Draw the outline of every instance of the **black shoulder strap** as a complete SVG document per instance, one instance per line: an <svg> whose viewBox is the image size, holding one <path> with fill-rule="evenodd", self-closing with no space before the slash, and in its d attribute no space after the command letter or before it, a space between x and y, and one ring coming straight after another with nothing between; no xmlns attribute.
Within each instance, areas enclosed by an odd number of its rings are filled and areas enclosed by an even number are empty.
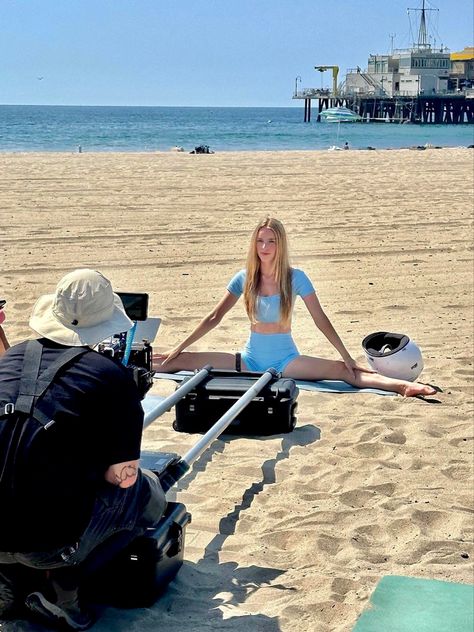
<svg viewBox="0 0 474 632"><path fill-rule="evenodd" d="M83 347L73 347L64 351L56 361L52 363L50 367L41 373L37 382L37 389L35 395L40 398L53 381L59 370L68 364L74 359L91 350Z"/></svg>
<svg viewBox="0 0 474 632"><path fill-rule="evenodd" d="M36 385L39 373L43 348L37 340L27 341L27 343L23 359L22 372L20 382L18 398L15 404L15 409L30 415L34 402L36 389Z"/></svg>
<svg viewBox="0 0 474 632"><path fill-rule="evenodd" d="M51 418L44 414L35 407L36 401L42 396L53 381L59 370L76 358L89 351L89 348L79 347L67 348L52 364L48 369L39 374L43 347L38 340L32 340L27 343L23 361L22 375L20 380L19 393L15 406L15 410L22 412L28 415L33 415L38 421L44 425L50 422Z"/></svg>

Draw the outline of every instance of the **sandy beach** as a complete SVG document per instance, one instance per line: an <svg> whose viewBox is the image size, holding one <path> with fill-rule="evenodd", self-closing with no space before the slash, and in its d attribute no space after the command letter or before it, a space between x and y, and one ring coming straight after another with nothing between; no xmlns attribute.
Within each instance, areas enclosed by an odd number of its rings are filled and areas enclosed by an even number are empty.
<svg viewBox="0 0 474 632"><path fill-rule="evenodd" d="M170 496L185 503L193 518L186 532L185 565L154 608L125 611L108 608L93 630L121 632L182 631L271 632L350 632L382 576L401 575L473 583L473 396L474 269L473 264L473 150L447 149L326 152L231 152L212 155L165 153L0 154L1 298L7 299L5 329L12 343L31 336L27 319L38 295L51 292L62 275L76 267L94 267L110 277L116 290L150 293L150 315L164 319L154 348L165 351L172 348L219 300L230 277L244 265L250 233L259 218L270 213L284 222L289 234L292 264L305 270L314 282L319 298L348 349L362 361L361 340L369 333L381 330L407 333L422 349L425 367L420 380L440 386L439 403L370 394L300 393L297 428L291 434L260 438L225 437L214 444ZM193 348L238 351L247 337L247 318L241 301L219 327ZM198 437L174 432L170 412L145 431L143 448L184 453ZM335 357L334 351L314 326L301 301L297 302L292 329L301 353ZM2 631L39 629L23 622L0 625ZM164 381L155 387L156 393L169 393L175 385Z"/></svg>

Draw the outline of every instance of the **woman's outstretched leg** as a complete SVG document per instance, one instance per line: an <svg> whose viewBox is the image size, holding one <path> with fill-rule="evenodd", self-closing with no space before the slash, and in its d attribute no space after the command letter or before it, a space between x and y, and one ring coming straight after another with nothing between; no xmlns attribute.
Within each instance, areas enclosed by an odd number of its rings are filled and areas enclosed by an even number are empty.
<svg viewBox="0 0 474 632"><path fill-rule="evenodd" d="M153 359L153 367L156 372L169 372L171 373L184 370L197 370L206 365L210 365L216 369L223 369L232 370L236 368L236 357L234 354L219 352L182 352L176 357L162 365L163 359L159 354L154 354ZM244 366L241 367L245 370Z"/></svg>
<svg viewBox="0 0 474 632"><path fill-rule="evenodd" d="M321 359L308 356L299 356L287 365L283 373L284 376L296 379L317 380L341 380L359 388L375 388L398 393L403 396L410 397L421 395L426 396L435 394L437 390L430 386L416 382L410 382L386 377L380 374L356 370L353 377L343 361Z"/></svg>

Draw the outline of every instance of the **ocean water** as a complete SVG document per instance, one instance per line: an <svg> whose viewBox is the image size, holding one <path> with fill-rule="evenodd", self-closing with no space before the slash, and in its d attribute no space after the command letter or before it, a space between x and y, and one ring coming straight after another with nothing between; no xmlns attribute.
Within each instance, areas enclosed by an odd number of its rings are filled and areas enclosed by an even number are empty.
<svg viewBox="0 0 474 632"><path fill-rule="evenodd" d="M54 151L58 152L84 151L130 151L147 152L168 150L175 146L181 146L188 152L198 145L205 144L215 151L274 150L325 150L332 146L343 146L346 140L352 149L371 147L378 148L399 148L429 144L446 147L466 146L474 143L474 125L431 125L375 123L316 123L316 110L311 123L303 123L303 107L279 108L160 107L90 106L24 106L2 105L0 109L0 152Z"/></svg>

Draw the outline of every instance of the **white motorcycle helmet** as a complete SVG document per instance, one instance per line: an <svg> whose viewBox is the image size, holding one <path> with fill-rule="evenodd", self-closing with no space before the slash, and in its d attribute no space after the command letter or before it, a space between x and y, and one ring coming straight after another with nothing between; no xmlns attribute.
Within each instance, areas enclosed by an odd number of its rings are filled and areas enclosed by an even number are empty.
<svg viewBox="0 0 474 632"><path fill-rule="evenodd" d="M379 373L387 377L409 381L415 381L420 374L424 366L421 352L418 346L407 335L387 332L375 332L365 337L362 344L369 366Z"/></svg>

